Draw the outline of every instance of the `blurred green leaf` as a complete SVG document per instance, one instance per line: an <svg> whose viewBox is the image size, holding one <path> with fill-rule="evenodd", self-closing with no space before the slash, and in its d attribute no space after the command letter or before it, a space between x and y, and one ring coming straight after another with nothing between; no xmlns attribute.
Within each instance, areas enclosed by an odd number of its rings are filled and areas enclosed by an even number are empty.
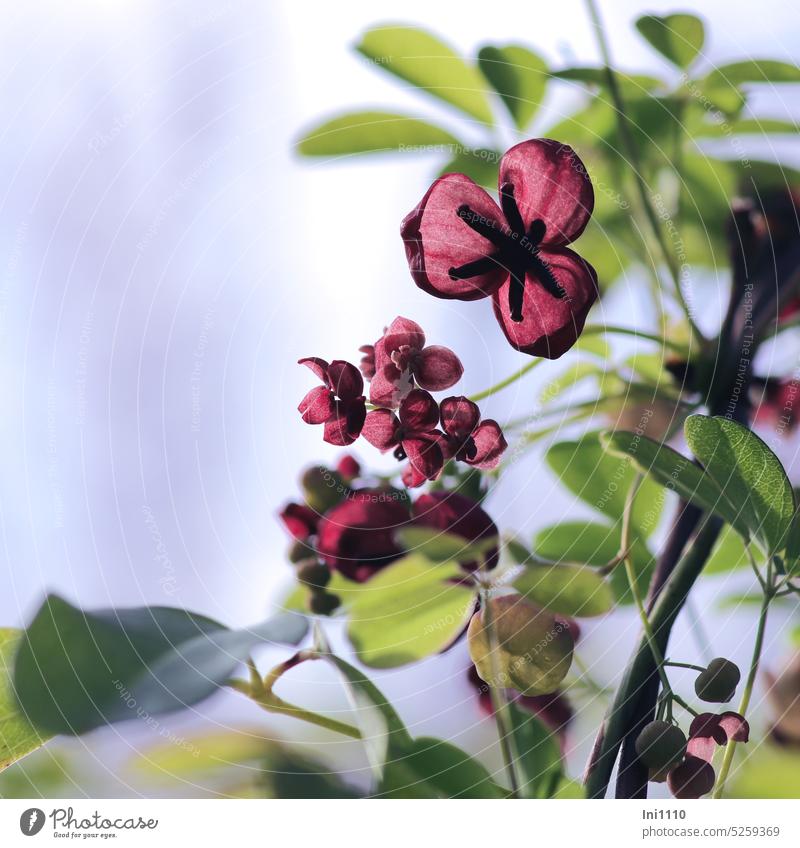
<svg viewBox="0 0 800 848"><path fill-rule="evenodd" d="M704 23L694 15L678 13L665 16L647 15L640 17L636 22L636 28L655 50L680 69L686 69L691 65L702 49L705 38Z"/></svg>
<svg viewBox="0 0 800 848"><path fill-rule="evenodd" d="M703 574L708 575L725 573L742 568L749 567L749 559L743 538L729 525L725 525L715 546L703 570Z"/></svg>
<svg viewBox="0 0 800 848"><path fill-rule="evenodd" d="M716 67L704 80L712 85L716 84L739 85L749 83L800 83L800 67L796 64L770 59L755 59L736 62Z"/></svg>
<svg viewBox="0 0 800 848"><path fill-rule="evenodd" d="M460 562L458 563L481 561L488 552L497 548L499 540L496 536L469 543L463 537L433 528L412 526L398 529L396 534L404 548L410 553L421 555L433 563ZM369 584L374 586L374 579Z"/></svg>
<svg viewBox="0 0 800 848"><path fill-rule="evenodd" d="M376 27L367 31L354 49L374 62L376 66L408 82L486 124L492 124L492 114L485 91L485 84L478 70L470 65L451 48L431 33L416 27L390 25Z"/></svg>
<svg viewBox="0 0 800 848"><path fill-rule="evenodd" d="M509 707L514 745L518 758L515 763L520 774L520 791L523 798L552 798L563 776L563 765L558 743L554 737L534 715L511 702Z"/></svg>
<svg viewBox="0 0 800 848"><path fill-rule="evenodd" d="M800 799L800 752L795 749L762 744L754 747L752 752L748 751L749 746L738 746L737 754L740 750L746 759L736 763L731 773L733 779L728 794L731 798L774 799Z"/></svg>
<svg viewBox="0 0 800 848"><path fill-rule="evenodd" d="M307 131L296 144L298 152L306 156L321 156L330 157L391 151L411 152L448 151L461 147L458 140L446 130L419 119L399 114L379 111L360 111L346 114L327 120Z"/></svg>
<svg viewBox="0 0 800 848"><path fill-rule="evenodd" d="M439 176L450 173L462 173L474 180L475 182L491 191L496 191L498 180L498 171L501 154L494 150L483 148L467 149L469 148L458 148L458 153L441 168Z"/></svg>
<svg viewBox="0 0 800 848"><path fill-rule="evenodd" d="M684 429L688 445L722 490L754 537L762 540L768 553L777 553L784 547L795 510L794 494L780 461L761 439L745 427L726 418L692 414L686 421Z"/></svg>
<svg viewBox="0 0 800 848"><path fill-rule="evenodd" d="M369 581L366 591L357 597L351 605L347 633L360 661L373 668L390 668L418 661L447 647L466 625L474 608L474 590L462 582L463 574L457 564L434 565L424 555L412 554L383 569Z"/></svg>
<svg viewBox="0 0 800 848"><path fill-rule="evenodd" d="M546 462L559 477L564 486L598 512L613 520L622 516L628 491L636 474L632 464L626 457L610 456L601 444L597 433L589 433L575 441L562 441L550 447L545 456ZM663 500L657 487L651 481L644 481L637 496L632 513L632 525L646 537L655 530L663 507Z"/></svg>
<svg viewBox="0 0 800 848"><path fill-rule="evenodd" d="M272 642L298 643L308 630L305 618L289 612L247 630L231 630L211 619L178 608L148 607L85 612L52 594L45 601L22 637L15 666L14 685L21 708L36 727L52 733L79 734L108 723L182 709L211 695L224 684L257 644Z"/></svg>
<svg viewBox="0 0 800 848"><path fill-rule="evenodd" d="M541 405L545 405L562 396L564 392L569 391L589 377L604 373L602 369L596 363L579 360L551 380L542 388L538 400Z"/></svg>
<svg viewBox="0 0 800 848"><path fill-rule="evenodd" d="M798 134L798 125L793 121L771 118L752 118L750 119L737 119L732 121L710 122L706 121L698 124L694 129L694 135L698 137L717 138L724 138L733 135L758 135L783 134Z"/></svg>
<svg viewBox="0 0 800 848"><path fill-rule="evenodd" d="M553 612L575 617L591 617L601 615L609 611L613 606L614 599L609 585L597 572L588 567L577 565L558 564L550 566L532 565L526 566L525 570L513 583L514 588L531 601Z"/></svg>
<svg viewBox="0 0 800 848"><path fill-rule="evenodd" d="M507 795L492 779L486 768L459 748L443 740L422 737L415 740L386 765L385 773L377 797L388 798L456 798L469 799L491 798L498 799L503 798Z"/></svg>
<svg viewBox="0 0 800 848"><path fill-rule="evenodd" d="M525 47L517 45L485 46L478 52L478 64L483 74L498 94L520 130L526 127L541 104L543 99L549 75L546 62L538 55Z"/></svg>
<svg viewBox="0 0 800 848"><path fill-rule="evenodd" d="M0 628L0 771L41 746L48 740L49 734L41 735L20 710L13 692L12 681L15 656L23 631L9 628Z"/></svg>
<svg viewBox="0 0 800 848"><path fill-rule="evenodd" d="M535 555L545 560L579 563L600 567L614 560L618 554L621 537L621 526L619 522L613 526L589 522L571 521L557 524L541 529L535 536L533 550ZM631 553L638 591L642 596L646 594L655 564L655 560L645 543L637 537L633 542ZM618 604L630 604L633 600L624 567L618 565L609 576L608 581Z"/></svg>
<svg viewBox="0 0 800 848"><path fill-rule="evenodd" d="M584 66L567 68L552 72L552 76L558 79L583 83L603 88L608 88L608 75L605 68ZM629 94L642 94L664 86L664 81L654 76L642 74L626 74L615 70L615 75L620 86L623 90L627 89Z"/></svg>

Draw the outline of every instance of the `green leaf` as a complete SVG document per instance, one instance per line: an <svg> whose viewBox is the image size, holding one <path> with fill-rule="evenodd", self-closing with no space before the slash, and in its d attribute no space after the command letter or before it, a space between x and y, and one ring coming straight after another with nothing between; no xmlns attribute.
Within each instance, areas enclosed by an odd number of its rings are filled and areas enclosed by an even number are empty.
<svg viewBox="0 0 800 848"><path fill-rule="evenodd" d="M704 80L711 85L717 84L738 85L750 83L800 83L800 67L792 63L768 59L758 59L740 61L716 67Z"/></svg>
<svg viewBox="0 0 800 848"><path fill-rule="evenodd" d="M493 191L497 189L499 162L502 155L500 152L486 148L473 148L457 147L458 153L444 165L439 172L439 176L451 173L462 173L468 176L481 186Z"/></svg>
<svg viewBox="0 0 800 848"><path fill-rule="evenodd" d="M749 567L749 559L744 541L741 536L729 525L725 525L713 550L703 569L703 575L709 575L725 573L743 568Z"/></svg>
<svg viewBox="0 0 800 848"><path fill-rule="evenodd" d="M384 70L404 80L486 124L492 124L492 116L482 76L451 48L434 35L416 27L391 25L376 27L367 31L355 49Z"/></svg>
<svg viewBox="0 0 800 848"><path fill-rule="evenodd" d="M732 134L745 135L796 134L799 128L795 122L786 120L769 118L753 118L737 120L730 122L703 122L697 125L693 134L698 137L721 138L728 137Z"/></svg>
<svg viewBox="0 0 800 848"><path fill-rule="evenodd" d="M303 617L288 612L248 630L233 631L208 618L181 609L154 607L84 612L55 595L48 596L22 637L13 679L20 706L37 728L53 733L78 734L112 722L182 709L215 693L257 644L277 641L295 644L304 637L308 625Z"/></svg>
<svg viewBox="0 0 800 848"><path fill-rule="evenodd" d="M780 461L761 439L745 427L726 418L692 415L685 421L685 434L688 445L726 495L743 522L755 537L761 539L768 553L777 553L785 546L795 509L794 493Z"/></svg>
<svg viewBox="0 0 800 848"><path fill-rule="evenodd" d="M548 450L545 457L548 464L568 489L598 512L612 520L620 518L623 513L627 495L636 473L628 457L610 456L601 444L597 433L590 433L577 440L557 443ZM632 526L643 535L648 536L656 529L663 505L663 498L653 484L645 481L640 489L635 502L632 514Z"/></svg>
<svg viewBox="0 0 800 848"><path fill-rule="evenodd" d="M749 538L749 528L727 497L712 478L689 459L666 445L660 444L644 436L625 431L605 432L600 439L608 453L617 456L621 455L630 457L638 468L666 488L675 492L683 498L703 509L717 514L733 525L744 536Z"/></svg>
<svg viewBox="0 0 800 848"><path fill-rule="evenodd" d="M389 668L418 661L447 647L467 623L474 609L475 594L472 588L452 581L464 576L456 563L435 566L424 556L412 554L383 569L369 581L368 590L357 597L351 605L347 633L360 661L373 668Z"/></svg>
<svg viewBox="0 0 800 848"><path fill-rule="evenodd" d="M597 572L588 567L568 564L556 564L551 566L529 565L525 570L513 583L514 588L531 601L553 612L576 617L590 617L604 614L612 608L614 600L610 586Z"/></svg>
<svg viewBox="0 0 800 848"><path fill-rule="evenodd" d="M466 542L463 537L433 528L410 526L398 530L396 534L402 545L408 552L421 555L433 563L459 562L460 563L481 561L487 553L498 548L499 538L494 536L471 543ZM369 585L374 587L374 579Z"/></svg>
<svg viewBox="0 0 800 848"><path fill-rule="evenodd" d="M655 15L645 15L636 20L636 28L654 49L680 69L686 69L691 65L702 49L705 38L704 26L700 19L691 14L673 14L662 17Z"/></svg>
<svg viewBox="0 0 800 848"><path fill-rule="evenodd" d="M621 536L621 522L613 526L585 522L565 522L544 528L537 533L534 542L534 553L541 558L556 562L571 562L600 567L614 560L618 553ZM655 560L646 544L638 537L633 540L631 553L637 588L642 597L646 595L655 565ZM609 575L608 581L618 604L629 604L633 602L624 566L618 564Z"/></svg>
<svg viewBox="0 0 800 848"><path fill-rule="evenodd" d="M22 634L19 630L8 628L0 628L0 771L46 743L49 736L40 734L20 710L13 693L11 682L13 673L15 655Z"/></svg>
<svg viewBox="0 0 800 848"><path fill-rule="evenodd" d="M604 373L602 368L595 363L579 360L574 363L554 378L542 388L538 400L541 405L545 405L560 397L565 392L571 389L589 377Z"/></svg>
<svg viewBox="0 0 800 848"><path fill-rule="evenodd" d="M546 62L541 57L525 47L516 45L486 46L478 52L478 63L481 71L500 97L520 130L526 127L541 104L549 76Z"/></svg>
<svg viewBox="0 0 800 848"><path fill-rule="evenodd" d="M507 795L492 779L486 767L455 746L442 740L422 737L415 740L405 750L398 752L394 760L387 763L383 781L379 789L378 798L483 798L496 799L503 798Z"/></svg>
<svg viewBox="0 0 800 848"><path fill-rule="evenodd" d="M458 140L447 131L423 120L399 114L379 111L359 111L338 116L324 121L305 132L295 146L301 155L331 157L391 151L416 153L429 151L446 152L460 148Z"/></svg>
<svg viewBox="0 0 800 848"><path fill-rule="evenodd" d="M516 764L521 775L520 790L524 798L552 798L563 776L563 766L559 746L554 737L535 716L512 703L509 705L514 745L518 757Z"/></svg>
<svg viewBox="0 0 800 848"><path fill-rule="evenodd" d="M588 85L604 88L608 87L608 74L604 67L575 66L553 72L552 76L558 79L584 83ZM626 74L615 70L615 76L621 87L631 93L640 95L665 85L661 79L650 75L640 74Z"/></svg>
<svg viewBox="0 0 800 848"><path fill-rule="evenodd" d="M730 797L740 799L791 799L794 803L800 796L800 752L795 748L784 746L764 744L755 747L752 753L747 752L748 746L738 746L747 758L737 763L731 773L732 783L730 790Z"/></svg>

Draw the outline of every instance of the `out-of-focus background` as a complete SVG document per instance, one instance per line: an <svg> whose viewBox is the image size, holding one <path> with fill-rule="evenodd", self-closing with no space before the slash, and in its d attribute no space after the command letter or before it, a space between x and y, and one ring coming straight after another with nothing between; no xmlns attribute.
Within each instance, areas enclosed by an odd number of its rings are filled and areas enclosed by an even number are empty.
<svg viewBox="0 0 800 848"><path fill-rule="evenodd" d="M305 464L338 456L295 412L311 382L296 360L305 355L351 358L399 313L421 322L431 341L455 347L465 363L464 393L476 392L512 372L524 360L504 342L487 305L434 300L412 286L397 227L427 187L434 159L424 154L331 163L299 160L291 148L300 131L320 115L353 105L406 108L413 96L349 49L366 26L399 19L396 3L188 2L39 2L5 5L0 44L0 398L0 624L20 627L49 589L88 606L180 604L232 624L262 620L292 581L276 511L295 494L297 471ZM194 731L242 725L287 738L304 732L223 694L185 716L128 724L50 747L47 779L35 777L44 757L19 764L5 792L27 784L27 794L199 794L220 791L212 779L158 780L127 765L136 754L165 739L179 745ZM553 61L587 65L599 60L582 3L470 2L439 4L410 0L402 5L402 22L421 24L470 54L479 43L523 39ZM464 679L466 652L461 648L416 668L375 675L416 732L446 734L479 753L493 738ZM722 0L695 3L710 32L701 62L708 66L746 55L796 61L800 22L792 3L766 0L742 15ZM585 514L532 452L518 464L488 504L499 526L526 534L566 513ZM626 659L638 628L635 618L621 614L588 626L581 653L598 679L611 683ZM675 11L673 3L603 2L616 63L625 68L664 70L663 62L632 34L632 20L644 11ZM746 662L752 611L719 607L714 597L730 589L716 582L696 602L715 652ZM635 322L640 281L634 273L593 314L593 321ZM501 421L527 410L546 376L536 375L486 406ZM761 91L758 102L769 115L798 117L797 87ZM579 770L601 711L587 708L569 745L572 772ZM311 733L308 744L361 770L360 752ZM768 636L767 665L786 653L780 630L789 613L775 611ZM701 291L708 304L699 317L713 325L720 311L722 282L710 278ZM343 703L333 678L321 673L311 697L333 706ZM800 167L800 150L794 137L779 150L783 160ZM574 110L576 93L546 104L552 114ZM293 682L295 699L309 698L310 670ZM673 644L696 650L682 625ZM796 444L779 448L790 465Z"/></svg>

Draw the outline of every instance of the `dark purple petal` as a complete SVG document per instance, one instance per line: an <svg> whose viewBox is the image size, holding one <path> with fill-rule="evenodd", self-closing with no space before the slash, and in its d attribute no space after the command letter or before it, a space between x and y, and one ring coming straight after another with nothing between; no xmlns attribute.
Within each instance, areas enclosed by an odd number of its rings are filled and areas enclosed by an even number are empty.
<svg viewBox="0 0 800 848"><path fill-rule="evenodd" d="M304 365L310 369L318 378L322 382L327 385L328 382L327 371L329 367L327 361L317 357L308 357L298 360L298 364Z"/></svg>
<svg viewBox="0 0 800 848"><path fill-rule="evenodd" d="M317 513L305 504L289 503L282 510L279 515L286 528L293 537L301 541L305 541L316 532L319 517Z"/></svg>
<svg viewBox="0 0 800 848"><path fill-rule="evenodd" d="M414 389L401 401L399 409L399 417L404 430L409 433L426 432L435 428L439 420L439 408L434 398L426 391L419 389Z"/></svg>
<svg viewBox="0 0 800 848"><path fill-rule="evenodd" d="M338 398L344 401L350 401L354 400L362 395L364 386L362 375L356 367L347 361L335 360L328 367L328 379L330 388Z"/></svg>
<svg viewBox="0 0 800 848"><path fill-rule="evenodd" d="M402 222L401 233L411 274L418 287L438 297L465 300L476 300L491 294L507 279L509 273L501 268L467 279L451 279L450 270L492 254L495 249L491 242L473 230L459 215L459 209L464 206L499 228L504 220L500 209L484 190L463 174L447 174L434 182L419 204Z"/></svg>
<svg viewBox="0 0 800 848"><path fill-rule="evenodd" d="M335 414L335 402L332 392L324 386L319 386L309 391L302 400L298 406L303 421L310 424L324 424Z"/></svg>
<svg viewBox="0 0 800 848"><path fill-rule="evenodd" d="M443 469L444 459L442 452L437 440L423 437L414 437L403 440L402 445L414 474L426 480L433 480L437 478Z"/></svg>
<svg viewBox="0 0 800 848"><path fill-rule="evenodd" d="M509 343L522 352L550 359L558 358L576 342L582 331L589 311L598 295L596 274L592 266L571 250L560 248L540 252L539 256L544 261L567 296L561 299L552 294L529 272L526 277L522 308L523 320L517 323L511 319L509 304L509 282L505 283L493 296L495 315Z"/></svg>
<svg viewBox="0 0 800 848"><path fill-rule="evenodd" d="M715 773L713 767L703 759L693 756L687 756L682 763L670 770L667 781L670 790L674 797L681 799L694 799L699 798L712 790L715 782Z"/></svg>
<svg viewBox="0 0 800 848"><path fill-rule="evenodd" d="M337 471L345 482L349 483L360 476L361 468L360 464L356 458L351 454L345 454L337 461L336 468Z"/></svg>
<svg viewBox="0 0 800 848"><path fill-rule="evenodd" d="M471 465L483 469L491 469L496 467L499 463L502 455L507 447L507 442L498 423L491 419L485 419L474 432L472 436L476 449L475 455L465 461Z"/></svg>
<svg viewBox="0 0 800 848"><path fill-rule="evenodd" d="M418 323L398 315L385 331L383 338L385 349L389 355L403 346L407 346L415 351L421 351L425 345L425 334Z"/></svg>
<svg viewBox="0 0 800 848"><path fill-rule="evenodd" d="M412 370L417 383L423 388L432 391L441 391L449 388L459 381L463 373L463 366L457 355L447 347L432 345L425 348L413 359Z"/></svg>
<svg viewBox="0 0 800 848"><path fill-rule="evenodd" d="M325 424L323 438L325 442L337 446L346 446L353 443L358 437L364 424L366 416L366 406L363 396L349 403L337 402L333 418Z"/></svg>
<svg viewBox="0 0 800 848"><path fill-rule="evenodd" d="M729 741L744 742L749 742L749 724L743 716L734 711L726 711L719 716L719 727L724 731Z"/></svg>
<svg viewBox="0 0 800 848"><path fill-rule="evenodd" d="M382 451L386 451L398 445L397 432L400 426L400 421L391 410L382 408L368 412L361 433L366 440L375 447Z"/></svg>
<svg viewBox="0 0 800 848"><path fill-rule="evenodd" d="M499 171L499 187L510 184L525 227L538 218L547 226L542 244L553 247L563 246L575 240L584 230L591 216L594 205L594 194L590 178L583 163L571 147L551 139L533 139L518 144L506 152L501 161Z"/></svg>
<svg viewBox="0 0 800 848"><path fill-rule="evenodd" d="M480 411L477 405L464 396L451 396L441 401L441 423L446 434L457 439L463 440L470 436L477 427L480 421Z"/></svg>

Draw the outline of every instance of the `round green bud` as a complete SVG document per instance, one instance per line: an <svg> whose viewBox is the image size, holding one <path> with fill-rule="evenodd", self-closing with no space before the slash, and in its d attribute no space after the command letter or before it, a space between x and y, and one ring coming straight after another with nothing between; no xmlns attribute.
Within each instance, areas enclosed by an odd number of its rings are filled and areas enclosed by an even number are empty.
<svg viewBox="0 0 800 848"><path fill-rule="evenodd" d="M724 658L715 658L710 662L705 670L698 675L695 681L695 692L701 700L711 703L724 703L730 701L734 694L741 677L740 670L736 664Z"/></svg>
<svg viewBox="0 0 800 848"><path fill-rule="evenodd" d="M642 762L650 769L660 771L667 768L683 757L687 743L686 737L679 727L664 721L657 720L649 723L642 730L636 740L635 747L637 754Z"/></svg>
<svg viewBox="0 0 800 848"><path fill-rule="evenodd" d="M327 565L314 561L309 561L300 565L297 570L297 577L299 582L312 588L323 589L327 586L331 578L331 574Z"/></svg>
<svg viewBox="0 0 800 848"><path fill-rule="evenodd" d="M335 471L322 466L310 466L301 476L301 485L307 505L319 514L323 514L343 500L348 492L348 488L339 473Z"/></svg>
<svg viewBox="0 0 800 848"><path fill-rule="evenodd" d="M470 655L482 680L495 688L513 688L526 695L548 694L557 690L568 672L572 661L574 642L567 624L550 612L531 603L518 595L508 595L491 599L488 604L488 611L496 636L496 648L493 654L487 626L487 609L484 608L474 615L468 628L468 646Z"/></svg>
<svg viewBox="0 0 800 848"><path fill-rule="evenodd" d="M313 591L309 598L309 608L312 613L319 615L330 615L339 607L341 602L339 597L333 594L322 591L321 592Z"/></svg>

